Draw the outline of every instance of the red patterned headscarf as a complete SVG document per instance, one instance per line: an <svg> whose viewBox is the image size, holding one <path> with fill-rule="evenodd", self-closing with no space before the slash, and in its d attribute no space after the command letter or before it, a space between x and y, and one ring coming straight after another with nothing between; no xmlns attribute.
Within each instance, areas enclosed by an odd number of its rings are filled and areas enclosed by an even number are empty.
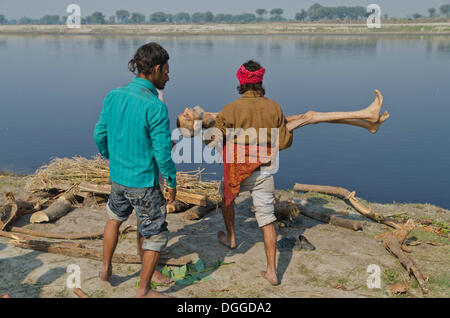
<svg viewBox="0 0 450 318"><path fill-rule="evenodd" d="M263 77L265 73L265 68L261 68L253 72L250 71L245 68L242 64L237 72L236 76L242 86L243 85L247 83L259 83L263 81Z"/></svg>

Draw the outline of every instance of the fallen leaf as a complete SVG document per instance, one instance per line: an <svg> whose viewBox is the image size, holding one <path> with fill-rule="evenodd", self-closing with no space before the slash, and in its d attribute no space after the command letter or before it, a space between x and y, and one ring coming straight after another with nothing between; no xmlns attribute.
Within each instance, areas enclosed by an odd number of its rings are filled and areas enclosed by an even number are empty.
<svg viewBox="0 0 450 318"><path fill-rule="evenodd" d="M400 283L400 282L388 286L389 290L394 294L405 293L407 292L408 288L409 287L407 283Z"/></svg>

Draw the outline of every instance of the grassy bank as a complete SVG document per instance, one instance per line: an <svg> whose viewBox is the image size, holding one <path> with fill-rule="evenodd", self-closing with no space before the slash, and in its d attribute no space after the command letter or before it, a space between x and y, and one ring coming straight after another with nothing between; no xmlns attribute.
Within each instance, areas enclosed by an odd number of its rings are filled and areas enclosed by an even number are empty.
<svg viewBox="0 0 450 318"><path fill-rule="evenodd" d="M84 25L79 29L70 29L65 26L57 25L10 25L0 26L0 34L46 34L53 35L62 34L85 35L186 35L209 34L239 35L242 34L328 34L357 35L380 34L403 34L438 35L450 35L450 22L432 23L384 23L380 29L369 29L365 23L351 24L301 23L291 22L283 23L264 23L242 24L187 24L183 25L169 24L141 25Z"/></svg>

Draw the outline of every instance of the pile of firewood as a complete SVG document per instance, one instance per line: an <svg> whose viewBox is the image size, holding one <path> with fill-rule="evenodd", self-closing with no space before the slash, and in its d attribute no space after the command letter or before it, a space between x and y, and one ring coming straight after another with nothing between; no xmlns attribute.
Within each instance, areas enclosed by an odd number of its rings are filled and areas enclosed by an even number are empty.
<svg viewBox="0 0 450 318"><path fill-rule="evenodd" d="M26 189L37 196L48 201L54 201L62 196L74 205L90 206L94 204L98 206L107 201L111 189L109 175L108 161L98 157L91 159L80 157L72 158L57 158L39 169L27 180ZM176 201L167 205L167 213L185 212L185 219L192 220L199 219L219 206L221 199L219 192L219 182L204 180L204 168L193 171L183 172L177 172L177 192ZM164 192L166 198L168 193Z"/></svg>

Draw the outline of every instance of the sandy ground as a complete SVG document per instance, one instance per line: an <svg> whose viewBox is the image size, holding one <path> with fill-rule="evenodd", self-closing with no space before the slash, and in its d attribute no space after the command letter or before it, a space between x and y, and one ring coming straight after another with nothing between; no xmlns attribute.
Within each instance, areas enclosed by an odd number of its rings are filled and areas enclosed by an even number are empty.
<svg viewBox="0 0 450 318"><path fill-rule="evenodd" d="M287 22L237 24L160 24L138 25L83 25L77 29L71 29L63 25L4 25L0 26L0 34L50 34L55 35L59 34L88 35L171 35L216 34L238 35L239 34L342 34L346 35L357 34L450 34L450 21L437 23L382 23L381 29L369 29L365 22L349 24L343 23L309 23Z"/></svg>
<svg viewBox="0 0 450 318"><path fill-rule="evenodd" d="M295 237L302 233L317 249L313 251L287 251L277 252L278 275L281 281L280 286L272 286L259 276L259 271L265 269L265 255L263 249L263 239L251 209L252 203L249 194L241 194L237 201L236 222L238 249L230 250L217 242L216 231L223 229L223 221L219 210L198 221L185 221L182 214L168 214L168 222L170 231L169 252L172 257L191 255L194 261L199 258L203 259L207 267L213 266L217 261L234 262L234 264L213 270L209 273L214 280L187 286L174 285L166 287L158 287L159 291L178 297L424 297L414 278L409 278L397 259L390 255L373 237L389 229L363 218L342 200L321 194L296 194L285 191L278 191L282 199L306 200L312 209L330 213L338 213L345 217L362 220L364 231L356 232L331 225L320 223L304 216L299 216L288 226L278 230L278 239L285 237ZM70 264L79 265L81 270L81 288L92 297L134 297L141 265L115 264L111 284L103 282L96 278L101 264L97 261L44 253L14 247L8 244L8 239L0 237L0 294L7 292L13 297L76 297L65 284L68 277L67 268ZM420 230L414 230L409 236L422 241L420 245L412 247L411 257L430 280L429 285L431 292L425 297L450 297L450 239ZM50 224L29 224L29 215L18 221L14 225L37 230L58 233L72 233L102 230L107 217L104 206L89 208L75 208L64 217ZM383 204L370 203L370 207L385 215L401 215L419 219L431 219L436 222L450 223L450 211L428 204ZM0 206L7 191L14 191L17 198L26 199L27 195L23 190L23 179L18 177L7 176L0 179ZM371 264L377 264L381 270L381 289L368 289L366 284L368 276L367 267ZM120 238L117 252L132 254L136 252L136 233L128 233ZM387 286L396 282L409 282L409 293L398 296L389 293ZM102 239L82 242L91 248L102 249ZM438 242L443 245L435 246L424 243L428 241ZM135 218L133 214L126 223L135 224ZM336 288L338 283L347 290Z"/></svg>

